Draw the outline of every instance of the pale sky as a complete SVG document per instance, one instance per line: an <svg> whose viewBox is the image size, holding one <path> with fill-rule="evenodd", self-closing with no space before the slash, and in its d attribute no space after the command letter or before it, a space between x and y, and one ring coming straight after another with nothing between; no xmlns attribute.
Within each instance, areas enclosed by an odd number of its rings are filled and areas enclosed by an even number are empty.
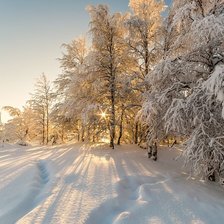
<svg viewBox="0 0 224 224"><path fill-rule="evenodd" d="M29 93L33 91L36 79L44 72L51 81L55 79L60 72L59 64L57 58L61 57L62 50L61 43L68 43L75 38L87 32L88 28L89 17L85 9L88 4L108 4L112 11L127 11L128 7L128 0L0 0L0 108L7 105L13 106L21 108L30 97Z"/></svg>

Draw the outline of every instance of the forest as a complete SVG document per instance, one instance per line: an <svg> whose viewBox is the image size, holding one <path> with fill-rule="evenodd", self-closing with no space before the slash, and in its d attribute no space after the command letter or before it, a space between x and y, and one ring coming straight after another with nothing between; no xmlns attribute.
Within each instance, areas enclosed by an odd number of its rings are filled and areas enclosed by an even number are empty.
<svg viewBox="0 0 224 224"><path fill-rule="evenodd" d="M11 106L5 106L4 110L11 114L11 119L1 127L1 139L8 142L35 143L45 145L66 143L70 141L87 142L106 142L116 151L116 145L125 144L136 144L147 149L151 146L178 143L183 147L183 155L186 165L190 165L192 174L202 176L212 181L224 183L224 40L224 0L174 0L171 6L167 7L163 0L129 0L129 12L122 13L116 12L112 13L108 5L91 5L86 8L89 15L89 30L87 35L82 35L68 43L63 43L63 55L58 55L61 68L61 72L53 82L48 81L47 74L41 74L28 101L22 110Z"/></svg>

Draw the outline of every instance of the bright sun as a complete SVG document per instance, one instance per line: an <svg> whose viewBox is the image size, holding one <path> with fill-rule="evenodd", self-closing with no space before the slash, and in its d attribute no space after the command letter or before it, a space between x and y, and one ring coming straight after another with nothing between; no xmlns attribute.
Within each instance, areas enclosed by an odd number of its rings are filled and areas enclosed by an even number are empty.
<svg viewBox="0 0 224 224"><path fill-rule="evenodd" d="M105 118L106 117L106 113L104 112L102 112L101 115L102 118Z"/></svg>

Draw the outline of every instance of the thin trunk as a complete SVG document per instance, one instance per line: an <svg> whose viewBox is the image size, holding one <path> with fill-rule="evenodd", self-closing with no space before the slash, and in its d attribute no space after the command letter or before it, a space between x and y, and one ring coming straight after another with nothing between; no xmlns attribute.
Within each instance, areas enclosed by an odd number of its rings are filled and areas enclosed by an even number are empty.
<svg viewBox="0 0 224 224"><path fill-rule="evenodd" d="M110 91L111 97L111 111L110 128L110 148L111 146L114 150L114 146L115 132L115 82L114 84L115 80L114 77L111 77L111 87Z"/></svg>
<svg viewBox="0 0 224 224"><path fill-rule="evenodd" d="M82 125L82 129L81 132L82 130L81 137L81 141L84 142L85 138L84 140L85 131L83 123Z"/></svg>
<svg viewBox="0 0 224 224"><path fill-rule="evenodd" d="M46 114L46 141L47 145L49 141L49 113L48 109L49 111L48 107L48 103L47 102L46 111L47 109Z"/></svg>
<svg viewBox="0 0 224 224"><path fill-rule="evenodd" d="M122 110L120 119L119 130L119 135L117 143L117 145L120 145L120 143L123 133L123 121L124 117L123 119L124 115L124 111L125 111L123 104L122 106Z"/></svg>
<svg viewBox="0 0 224 224"><path fill-rule="evenodd" d="M215 170L213 165L212 164L208 164L208 168L207 168L209 175L208 176L208 180L214 182L216 181ZM211 161L213 158L212 152L210 150L209 155Z"/></svg>
<svg viewBox="0 0 224 224"><path fill-rule="evenodd" d="M78 143L80 140L80 131L78 129L77 138Z"/></svg>
<svg viewBox="0 0 224 224"><path fill-rule="evenodd" d="M144 52L145 50L144 59L145 66L144 71L144 76L146 77L148 75L149 69L149 55L150 55L149 51L148 47L149 49L149 42L148 31L146 28L145 32L144 45Z"/></svg>
<svg viewBox="0 0 224 224"><path fill-rule="evenodd" d="M77 141L79 142L81 139L82 128L81 123L80 125L78 120L77 122Z"/></svg>
<svg viewBox="0 0 224 224"><path fill-rule="evenodd" d="M22 139L24 141L26 141L26 137L27 137L29 132L29 128L27 128L24 135Z"/></svg>
<svg viewBox="0 0 224 224"><path fill-rule="evenodd" d="M142 142L146 141L146 133L145 135L146 131L144 130L143 129L141 125L140 127L140 131L138 144L139 146Z"/></svg>
<svg viewBox="0 0 224 224"><path fill-rule="evenodd" d="M145 51L146 49L145 56L145 60L144 58L145 64L145 69L144 74L145 72L144 76L146 77L149 71L149 58L148 45L146 41L145 48L146 48Z"/></svg>
<svg viewBox="0 0 224 224"><path fill-rule="evenodd" d="M115 82L115 73L114 66L113 61L114 63L114 55L113 42L113 38L114 38L112 30L111 31L110 42L110 46L109 50L110 54L110 78L109 82L110 88L111 108L111 112L110 127L110 148L111 146L113 150L114 148L115 130L115 117L116 119L115 110L115 87L116 89Z"/></svg>
<svg viewBox="0 0 224 224"><path fill-rule="evenodd" d="M93 128L93 142L94 144L96 140L95 139L95 134L96 126L94 121Z"/></svg>
<svg viewBox="0 0 224 224"><path fill-rule="evenodd" d="M43 111L42 124L42 143L44 146L45 142L45 114Z"/></svg>
<svg viewBox="0 0 224 224"><path fill-rule="evenodd" d="M138 144L138 122L136 122L135 125L135 130L134 143L137 144Z"/></svg>

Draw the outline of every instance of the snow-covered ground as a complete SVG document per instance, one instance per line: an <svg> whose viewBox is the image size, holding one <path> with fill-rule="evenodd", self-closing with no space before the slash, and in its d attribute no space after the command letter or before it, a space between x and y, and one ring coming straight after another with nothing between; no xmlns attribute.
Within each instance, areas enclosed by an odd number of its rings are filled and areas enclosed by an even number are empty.
<svg viewBox="0 0 224 224"><path fill-rule="evenodd" d="M13 223L24 224L50 224L71 224L78 224L82 223L91 224L158 224L167 223L200 224L204 223L213 224L219 224L224 223L224 191L219 185L189 179L181 167L183 162L176 158L179 154L178 150L159 149L159 161L155 162L148 159L145 151L134 146L125 145L112 150L101 144L73 144L51 147L22 147L6 145L0 149L0 224L9 224Z"/></svg>

